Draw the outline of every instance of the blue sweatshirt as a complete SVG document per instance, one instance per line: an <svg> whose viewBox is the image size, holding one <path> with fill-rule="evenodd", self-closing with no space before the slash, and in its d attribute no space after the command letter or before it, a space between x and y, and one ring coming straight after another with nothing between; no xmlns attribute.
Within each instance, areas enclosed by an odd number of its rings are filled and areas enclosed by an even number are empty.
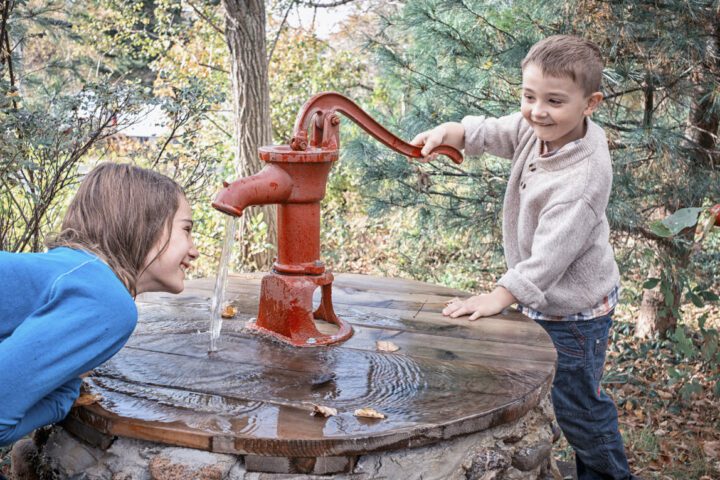
<svg viewBox="0 0 720 480"><path fill-rule="evenodd" d="M45 253L16 253L0 252L0 373L0 446L12 443L39 427L60 421L66 416L79 393L80 375L102 364L120 350L134 330L137 320L137 310L133 299L124 285L109 267L97 257L84 251L61 247Z"/></svg>

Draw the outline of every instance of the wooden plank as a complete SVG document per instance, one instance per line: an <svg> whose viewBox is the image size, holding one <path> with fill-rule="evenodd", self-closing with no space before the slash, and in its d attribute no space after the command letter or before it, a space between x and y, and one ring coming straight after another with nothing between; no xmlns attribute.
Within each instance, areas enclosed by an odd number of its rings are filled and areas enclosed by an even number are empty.
<svg viewBox="0 0 720 480"><path fill-rule="evenodd" d="M146 294L139 299L140 324L124 349L96 372L89 382L105 399L75 417L103 434L126 436L227 453L280 456L302 459L321 457L350 457L373 450L419 445L515 420L531 409L548 389L554 372L555 353L549 338L537 324L517 314L500 315L474 322L441 316L444 301L463 292L413 281L342 274L336 277L334 303L337 313L354 325L355 335L342 344L329 347L297 349L247 332L243 326L256 315L261 274L232 275L229 284L230 297L239 311L236 318L224 321L219 351L208 356L209 300L214 279L193 280L182 295ZM382 422L354 417L354 409L370 406L388 415ZM338 415L327 419L309 416L314 403L338 408ZM377 352L376 341L389 340L401 348L397 353Z"/></svg>

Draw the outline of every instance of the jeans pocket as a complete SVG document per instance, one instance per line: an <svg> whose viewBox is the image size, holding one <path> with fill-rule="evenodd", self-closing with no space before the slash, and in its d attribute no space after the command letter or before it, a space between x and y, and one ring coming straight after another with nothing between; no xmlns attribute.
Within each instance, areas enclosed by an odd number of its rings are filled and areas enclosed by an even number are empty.
<svg viewBox="0 0 720 480"><path fill-rule="evenodd" d="M603 374L605 361L606 361L606 354L609 340L609 336L605 336L594 340L593 347L593 359L592 357L594 379L598 382L601 380Z"/></svg>
<svg viewBox="0 0 720 480"><path fill-rule="evenodd" d="M558 354L558 370L569 371L584 369L586 364L586 338L573 322L559 321L548 327L546 329L552 340Z"/></svg>

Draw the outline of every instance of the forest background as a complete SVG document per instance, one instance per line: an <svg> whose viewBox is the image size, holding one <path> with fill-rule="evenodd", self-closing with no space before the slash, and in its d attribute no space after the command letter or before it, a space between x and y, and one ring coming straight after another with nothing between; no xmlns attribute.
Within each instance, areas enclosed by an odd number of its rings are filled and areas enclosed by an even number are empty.
<svg viewBox="0 0 720 480"><path fill-rule="evenodd" d="M607 213L624 284L604 384L618 405L632 465L639 474L651 478L718 478L720 474L720 368L718 288L720 281L720 229L711 229L710 207L720 201L720 161L717 138L720 115L720 7L716 1L571 0L410 0L268 1L192 0L0 0L0 249L11 251L38 251L58 227L65 208L83 174L101 161L128 161L166 173L183 184L194 207L196 244L202 253L191 275L202 278L216 274L226 219L209 206L221 183L259 170L255 149L262 144L287 142L299 107L316 92L334 90L350 97L393 132L408 140L424 129L471 114L500 116L518 110L521 60L533 42L554 33L570 33L593 39L606 54L603 88L607 100L594 118L607 132L614 163L614 190ZM473 291L488 289L503 272L500 212L509 165L491 156L469 159L460 167L441 161L421 165L394 154L343 118L341 159L333 168L322 213L322 257L334 271L412 278ZM256 209L244 216L231 269L237 272L266 269L273 255L275 224L271 209ZM340 8L344 14L334 30L319 37L321 13ZM556 456L567 460L571 452L561 440Z"/></svg>

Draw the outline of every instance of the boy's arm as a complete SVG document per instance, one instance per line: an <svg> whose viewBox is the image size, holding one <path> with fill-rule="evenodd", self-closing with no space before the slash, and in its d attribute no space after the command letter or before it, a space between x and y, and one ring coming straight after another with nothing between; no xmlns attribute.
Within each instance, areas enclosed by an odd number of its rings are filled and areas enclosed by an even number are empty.
<svg viewBox="0 0 720 480"><path fill-rule="evenodd" d="M542 214L534 233L530 257L518 263L498 280L498 284L511 291L520 303L531 308L542 311L548 306L545 295L563 276L568 268L588 246L588 241L599 220L595 212L588 202L583 199L555 205Z"/></svg>
<svg viewBox="0 0 720 480"><path fill-rule="evenodd" d="M510 115L498 118L468 116L463 119L462 123L454 122L444 123L430 130L418 134L410 143L422 147L421 154L425 157L435 148L443 143L459 149L464 149L466 155L479 156L486 152L496 156L508 159L513 158L521 134L529 128L520 113ZM425 162L432 159L424 158Z"/></svg>
<svg viewBox="0 0 720 480"><path fill-rule="evenodd" d="M499 313L517 301L513 295L504 287L498 285L490 294L482 294L470 297L464 300L456 299L451 300L442 313L453 318L470 314L469 320L475 320L480 317L490 316Z"/></svg>
<svg viewBox="0 0 720 480"><path fill-rule="evenodd" d="M462 125L465 132L464 146L466 156L479 156L485 153L507 159L512 159L519 144L521 136L531 128L524 119L521 113L517 113L497 118L478 116L466 116L462 121Z"/></svg>

